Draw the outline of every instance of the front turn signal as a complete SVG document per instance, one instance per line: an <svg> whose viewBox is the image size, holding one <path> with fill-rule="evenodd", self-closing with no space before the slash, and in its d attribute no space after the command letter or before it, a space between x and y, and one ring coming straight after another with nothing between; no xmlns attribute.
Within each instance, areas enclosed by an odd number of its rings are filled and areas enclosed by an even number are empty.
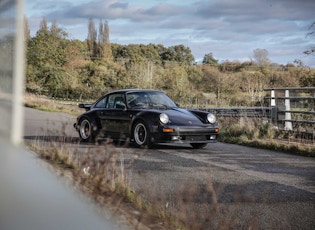
<svg viewBox="0 0 315 230"><path fill-rule="evenodd" d="M163 128L163 132L168 133L170 133L176 131L172 128Z"/></svg>
<svg viewBox="0 0 315 230"><path fill-rule="evenodd" d="M215 132L218 133L219 133L219 128L215 128Z"/></svg>

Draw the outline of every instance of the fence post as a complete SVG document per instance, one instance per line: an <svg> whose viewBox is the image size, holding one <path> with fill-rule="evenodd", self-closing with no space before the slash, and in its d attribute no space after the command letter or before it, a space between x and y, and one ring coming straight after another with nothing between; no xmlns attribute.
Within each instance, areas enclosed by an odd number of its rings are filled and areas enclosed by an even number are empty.
<svg viewBox="0 0 315 230"><path fill-rule="evenodd" d="M270 101L271 111L271 119L272 121L276 126L277 122L277 110L276 103L275 94L275 90L273 89L271 89L271 97Z"/></svg>
<svg viewBox="0 0 315 230"><path fill-rule="evenodd" d="M289 90L285 90L285 111L286 109L285 116L285 130L293 130L292 125L291 118L290 105Z"/></svg>
<svg viewBox="0 0 315 230"><path fill-rule="evenodd" d="M271 92L271 97L270 106L272 107L276 106L275 93L274 89L272 89Z"/></svg>

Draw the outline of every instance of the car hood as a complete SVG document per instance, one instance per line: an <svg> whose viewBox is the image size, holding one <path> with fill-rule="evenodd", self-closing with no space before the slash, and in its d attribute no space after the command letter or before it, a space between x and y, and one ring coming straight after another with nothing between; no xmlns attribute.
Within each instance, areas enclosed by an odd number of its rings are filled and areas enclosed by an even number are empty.
<svg viewBox="0 0 315 230"><path fill-rule="evenodd" d="M169 116L169 120L170 120L169 124L174 125L183 125L187 126L202 125L204 124L196 115L184 109L176 108L172 108L174 109L165 110L164 113L165 113Z"/></svg>

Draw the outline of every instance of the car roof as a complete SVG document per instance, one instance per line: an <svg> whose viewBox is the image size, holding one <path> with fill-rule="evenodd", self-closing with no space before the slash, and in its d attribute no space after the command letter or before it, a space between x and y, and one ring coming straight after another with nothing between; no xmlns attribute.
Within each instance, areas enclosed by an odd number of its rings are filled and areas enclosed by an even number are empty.
<svg viewBox="0 0 315 230"><path fill-rule="evenodd" d="M119 93L134 92L160 92L165 93L163 92L158 90L150 89L119 89L121 90L117 90L111 91L103 95L105 95L115 93Z"/></svg>

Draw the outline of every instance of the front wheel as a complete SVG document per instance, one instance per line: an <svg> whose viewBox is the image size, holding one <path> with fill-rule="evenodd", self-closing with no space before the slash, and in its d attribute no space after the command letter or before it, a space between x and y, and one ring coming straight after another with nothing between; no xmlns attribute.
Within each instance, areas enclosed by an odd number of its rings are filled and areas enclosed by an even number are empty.
<svg viewBox="0 0 315 230"><path fill-rule="evenodd" d="M135 144L138 147L149 147L151 146L150 139L150 133L148 129L144 123L140 121L134 125L133 132L133 136Z"/></svg>

